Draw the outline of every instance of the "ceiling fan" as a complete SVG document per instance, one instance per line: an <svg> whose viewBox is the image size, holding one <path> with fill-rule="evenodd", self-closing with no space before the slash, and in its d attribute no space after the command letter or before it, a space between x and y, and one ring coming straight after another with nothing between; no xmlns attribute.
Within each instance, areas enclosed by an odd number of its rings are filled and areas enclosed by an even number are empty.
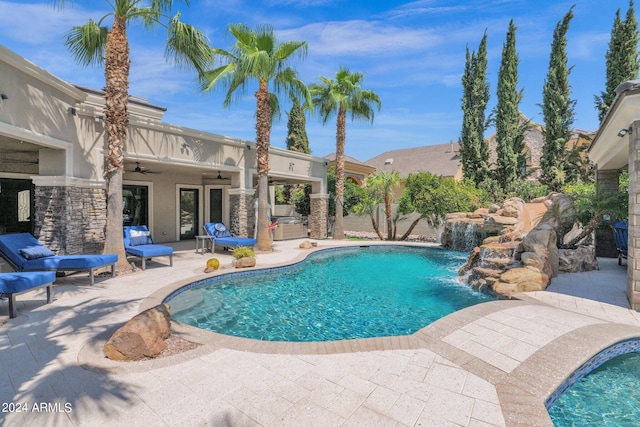
<svg viewBox="0 0 640 427"><path fill-rule="evenodd" d="M160 174L163 172L152 171L147 169L140 166L140 162L134 162L136 163L136 167L132 170L126 171L127 172L132 172L144 174Z"/></svg>
<svg viewBox="0 0 640 427"><path fill-rule="evenodd" d="M231 178L226 177L222 177L220 172L219 170L217 177L214 179L219 180L230 180Z"/></svg>

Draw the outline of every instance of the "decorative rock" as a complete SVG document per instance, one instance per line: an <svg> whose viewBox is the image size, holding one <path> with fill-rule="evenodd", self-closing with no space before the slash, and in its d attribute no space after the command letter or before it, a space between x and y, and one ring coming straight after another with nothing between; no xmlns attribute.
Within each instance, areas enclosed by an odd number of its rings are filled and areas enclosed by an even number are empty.
<svg viewBox="0 0 640 427"><path fill-rule="evenodd" d="M501 205L497 204L493 203L495 204L491 204L491 206L489 208L488 213L495 213L500 209L502 208Z"/></svg>
<svg viewBox="0 0 640 427"><path fill-rule="evenodd" d="M235 261L235 267L238 268L254 267L256 264L256 258L254 257L242 257L244 258L240 258Z"/></svg>
<svg viewBox="0 0 640 427"><path fill-rule="evenodd" d="M154 357L167 347L165 341L170 335L170 307L165 304L160 304L135 316L127 322L112 335L105 345L103 349L105 356L112 360L128 361L129 360L139 360L146 357Z"/></svg>
<svg viewBox="0 0 640 427"><path fill-rule="evenodd" d="M514 225L518 223L518 218L516 217L501 216L495 215L489 215L486 220L485 223L492 224L492 223L497 224L501 226L510 225Z"/></svg>
<svg viewBox="0 0 640 427"><path fill-rule="evenodd" d="M592 246L581 246L576 249L559 249L559 271L565 273L582 272L596 270L600 269L595 254L595 248Z"/></svg>
<svg viewBox="0 0 640 427"><path fill-rule="evenodd" d="M537 268L541 270L543 269L544 263L541 257L537 253L533 252L525 252L520 255L520 259L523 265L527 266L531 266Z"/></svg>
<svg viewBox="0 0 640 427"><path fill-rule="evenodd" d="M458 276L463 276L473 268L477 261L479 256L479 247L474 247L469 256L467 263L462 266L458 271Z"/></svg>
<svg viewBox="0 0 640 427"><path fill-rule="evenodd" d="M309 249L313 247L310 241L306 240L302 242L301 242L299 246L299 248L304 249Z"/></svg>

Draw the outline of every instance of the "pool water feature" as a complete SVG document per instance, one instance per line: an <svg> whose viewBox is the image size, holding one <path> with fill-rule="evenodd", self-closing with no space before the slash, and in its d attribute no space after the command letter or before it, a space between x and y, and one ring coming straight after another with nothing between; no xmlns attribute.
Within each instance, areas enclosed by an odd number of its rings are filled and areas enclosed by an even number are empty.
<svg viewBox="0 0 640 427"><path fill-rule="evenodd" d="M578 426L609 426L614 427L637 426L640 418L640 340L630 340L613 346L593 358L577 371L573 373L569 380L569 384L565 384L560 394L551 405L547 404L549 414L555 426L559 427ZM625 352L629 350L634 352Z"/></svg>
<svg viewBox="0 0 640 427"><path fill-rule="evenodd" d="M453 312L495 298L474 291L458 281L456 271L465 258L465 254L434 248L421 248L405 246L370 246L370 247L324 250L313 253L303 261L292 266L221 276L190 285L175 292L164 301L172 306L172 318L186 324L224 334L267 341L307 342L404 335L408 335Z"/></svg>

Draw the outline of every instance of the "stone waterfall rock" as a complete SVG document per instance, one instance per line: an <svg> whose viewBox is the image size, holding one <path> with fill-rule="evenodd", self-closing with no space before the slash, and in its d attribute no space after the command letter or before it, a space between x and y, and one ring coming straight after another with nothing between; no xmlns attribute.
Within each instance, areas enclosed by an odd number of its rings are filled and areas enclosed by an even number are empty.
<svg viewBox="0 0 640 427"><path fill-rule="evenodd" d="M112 335L105 345L103 350L106 357L113 360L125 361L142 359L146 357L155 357L166 348L166 344L165 340L170 336L170 307L164 303L139 313L127 322Z"/></svg>

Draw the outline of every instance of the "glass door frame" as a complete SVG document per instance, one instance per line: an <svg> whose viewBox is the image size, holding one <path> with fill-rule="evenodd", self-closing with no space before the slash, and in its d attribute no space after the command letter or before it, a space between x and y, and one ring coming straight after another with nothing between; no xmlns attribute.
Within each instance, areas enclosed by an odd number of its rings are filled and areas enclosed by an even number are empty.
<svg viewBox="0 0 640 427"><path fill-rule="evenodd" d="M176 184L176 195L175 218L176 219L175 238L175 242L181 241L180 237L181 235L181 229L180 217L181 219L180 206L181 190L188 190L193 189L198 190L198 220L197 229L195 233L195 236L203 234L203 212L204 214L203 205L203 196L204 190L202 185L182 184Z"/></svg>
<svg viewBox="0 0 640 427"><path fill-rule="evenodd" d="M141 181L123 180L122 185L135 186L147 186L148 202L147 211L148 220L149 224L146 224L150 232L152 237L154 236L154 217L153 182L149 181Z"/></svg>
<svg viewBox="0 0 640 427"><path fill-rule="evenodd" d="M205 202L204 207L204 222L210 222L211 215L210 208L210 189L218 189L222 190L222 219L225 224L228 225L229 219L229 200L228 193L229 185L205 185L204 194L205 192L204 199Z"/></svg>

